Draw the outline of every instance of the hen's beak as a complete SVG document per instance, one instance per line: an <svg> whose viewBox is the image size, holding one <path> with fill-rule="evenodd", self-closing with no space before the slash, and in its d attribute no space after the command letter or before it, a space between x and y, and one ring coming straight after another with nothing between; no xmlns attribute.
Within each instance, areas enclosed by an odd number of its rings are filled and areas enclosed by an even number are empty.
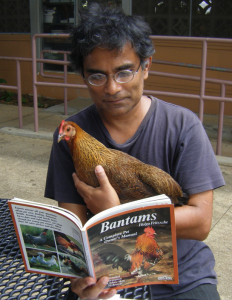
<svg viewBox="0 0 232 300"><path fill-rule="evenodd" d="M60 133L58 136L58 140L57 138L58 143L63 139L64 135L65 134Z"/></svg>

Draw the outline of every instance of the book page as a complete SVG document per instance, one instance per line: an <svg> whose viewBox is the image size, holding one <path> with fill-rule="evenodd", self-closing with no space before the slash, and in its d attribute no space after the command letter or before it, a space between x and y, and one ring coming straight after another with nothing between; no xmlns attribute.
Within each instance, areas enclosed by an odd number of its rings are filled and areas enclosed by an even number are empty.
<svg viewBox="0 0 232 300"><path fill-rule="evenodd" d="M172 204L167 205L160 205L147 208L138 208L109 217L94 225L87 228L87 231L96 277L99 278L104 275L111 277L107 288L122 288L150 284L171 284L178 283L176 240L174 218L174 208Z"/></svg>
<svg viewBox="0 0 232 300"><path fill-rule="evenodd" d="M12 202L16 201L17 203L18 204L23 203L21 204L26 204L30 206L33 206L38 207L38 206L42 208L47 208L50 210L59 211L57 212L62 211L62 214L66 215L67 217L71 219L76 223L79 228L82 228L82 224L80 219L79 219L77 215L72 212L68 210L58 206L54 206L49 204L44 203L40 203L26 200L14 197L13 199L8 201L8 202Z"/></svg>
<svg viewBox="0 0 232 300"><path fill-rule="evenodd" d="M80 229L72 220L72 216L70 215L71 220L64 215L61 215L60 211L55 212L55 208L47 206L43 208L42 203L40 207L32 206L26 203L22 204L11 203L11 208L14 215L14 222L17 229L17 235L21 242L21 249L26 267L27 271L36 272L64 277L86 277L88 274L85 256L83 246L82 234Z"/></svg>

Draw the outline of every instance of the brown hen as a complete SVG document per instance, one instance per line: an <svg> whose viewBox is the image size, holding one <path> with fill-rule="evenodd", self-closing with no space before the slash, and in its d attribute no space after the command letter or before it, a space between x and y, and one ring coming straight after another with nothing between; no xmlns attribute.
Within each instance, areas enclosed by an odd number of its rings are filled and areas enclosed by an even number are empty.
<svg viewBox="0 0 232 300"><path fill-rule="evenodd" d="M68 121L62 121L59 127L58 143L62 139L66 141L70 150L77 175L80 180L93 187L98 187L99 184L95 174L95 167L100 164L104 169L111 184L116 191L119 197L121 203L123 203L148 197L161 194L165 194L170 197L173 203L178 203L178 198L182 196L182 190L176 181L168 174L159 168L146 164L131 156L123 152L105 147L104 145L80 128L76 123Z"/></svg>

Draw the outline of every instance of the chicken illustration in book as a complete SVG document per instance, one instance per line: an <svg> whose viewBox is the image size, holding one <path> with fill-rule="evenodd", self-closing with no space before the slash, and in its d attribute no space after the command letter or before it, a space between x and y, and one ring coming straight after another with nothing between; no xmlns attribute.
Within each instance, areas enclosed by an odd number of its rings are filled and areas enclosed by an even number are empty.
<svg viewBox="0 0 232 300"><path fill-rule="evenodd" d="M139 212L135 211L128 214L121 215L110 220L98 224L88 230L88 232L94 265L97 278L107 274L110 278L108 288L123 285L128 285L132 286L144 282L162 282L172 283L175 279L177 269L174 265L174 261L173 256L176 256L176 249L173 249L173 241L172 228L170 220L170 211L168 207Z"/></svg>
<svg viewBox="0 0 232 300"><path fill-rule="evenodd" d="M73 240L65 234L57 231L49 230L45 228L41 228L33 226L21 225L20 227L24 241L29 264L32 269L39 270L43 270L50 271L55 273L59 273L84 277L88 276L84 255L82 247L78 242Z"/></svg>

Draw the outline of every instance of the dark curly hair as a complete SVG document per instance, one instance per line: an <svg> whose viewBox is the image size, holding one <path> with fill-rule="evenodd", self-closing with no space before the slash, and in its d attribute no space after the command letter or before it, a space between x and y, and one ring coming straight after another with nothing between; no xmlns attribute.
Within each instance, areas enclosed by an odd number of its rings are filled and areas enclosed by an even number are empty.
<svg viewBox="0 0 232 300"><path fill-rule="evenodd" d="M89 7L82 10L80 14L80 24L72 30L70 37L72 46L71 58L71 62L74 69L83 74L83 61L86 56L89 55L94 48L99 47L105 48L110 50L115 49L119 51L124 47L127 42L130 42L133 48L139 57L141 62L142 67L144 67L144 59L152 56L155 51L153 44L149 36L151 32L150 28L146 22L141 17L135 16L128 16L123 13L121 9L115 8L111 8L94 3L92 3Z"/></svg>

